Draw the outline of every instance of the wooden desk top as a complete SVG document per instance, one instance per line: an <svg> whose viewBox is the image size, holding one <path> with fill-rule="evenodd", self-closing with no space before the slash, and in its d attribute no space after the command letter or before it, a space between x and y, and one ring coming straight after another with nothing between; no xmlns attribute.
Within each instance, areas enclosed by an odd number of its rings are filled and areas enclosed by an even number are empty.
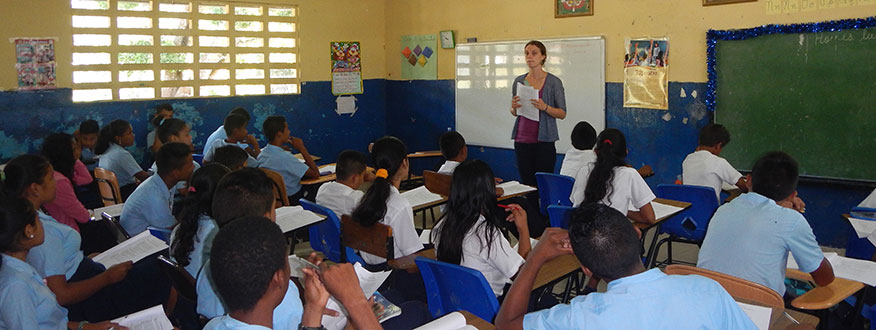
<svg viewBox="0 0 876 330"><path fill-rule="evenodd" d="M783 313L787 313L802 325L811 325L813 328L817 326L820 321L818 317L808 314L792 310L781 308L771 308L772 310L770 321L769 329L774 330L789 329L797 326L798 325ZM756 302L745 299L733 297L737 301L753 305L764 306Z"/></svg>
<svg viewBox="0 0 876 330"><path fill-rule="evenodd" d="M408 158L421 158L434 157L438 157L442 156L440 151L436 150L431 150L429 151L421 151L415 152L408 154Z"/></svg>
<svg viewBox="0 0 876 330"><path fill-rule="evenodd" d="M311 155L311 159L312 158L314 162L321 160L321 157L315 155ZM304 158L302 154L301 153L298 153L294 154L295 157L301 160L304 160Z"/></svg>
<svg viewBox="0 0 876 330"><path fill-rule="evenodd" d="M334 173L323 175L317 178L313 179L304 179L300 181L301 186L302 185L309 185L318 184L326 182L335 181L336 179L336 173L332 172ZM321 169L324 167L331 165L337 165L334 163L330 163L332 164L326 164L319 167Z"/></svg>
<svg viewBox="0 0 876 330"><path fill-rule="evenodd" d="M421 256L432 259L437 259L436 250L433 248L420 251L416 253L402 257L387 261L387 263L391 268L396 269L402 269L407 271L410 273L418 273L418 269L415 263L416 257Z"/></svg>
<svg viewBox="0 0 876 330"><path fill-rule="evenodd" d="M576 256L572 254L562 255L551 260L542 265L537 274L533 287L533 289L540 288L576 270L580 269L581 265Z"/></svg>
<svg viewBox="0 0 876 330"><path fill-rule="evenodd" d="M467 325L471 325L479 330L488 330L497 329L494 325L465 310L461 310L460 313L465 317Z"/></svg>
<svg viewBox="0 0 876 330"><path fill-rule="evenodd" d="M855 281L836 277L832 283L826 286L819 286L794 299L791 304L793 307L805 310L817 310L826 309L832 307L865 287L865 284ZM813 282L810 274L794 269L786 269L786 277L794 279Z"/></svg>
<svg viewBox="0 0 876 330"><path fill-rule="evenodd" d="M655 223L651 224L647 224L638 222L633 222L634 226L638 228L644 232L644 231L656 226L670 217L678 213L691 206L691 203L660 198L655 198L654 201L664 204L683 208L675 213L667 215L663 217L656 219Z"/></svg>

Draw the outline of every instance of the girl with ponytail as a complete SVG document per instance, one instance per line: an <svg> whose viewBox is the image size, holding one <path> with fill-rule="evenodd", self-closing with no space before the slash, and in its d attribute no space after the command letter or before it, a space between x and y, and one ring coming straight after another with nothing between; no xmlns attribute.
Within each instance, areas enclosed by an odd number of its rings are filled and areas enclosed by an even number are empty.
<svg viewBox="0 0 876 330"><path fill-rule="evenodd" d="M100 130L95 148L95 153L101 155L97 166L111 171L116 175L123 200L127 198L136 187L136 180L143 181L151 175L151 173L143 170L130 153L123 148L134 145L134 134L131 126L127 121L121 120L114 120Z"/></svg>
<svg viewBox="0 0 876 330"><path fill-rule="evenodd" d="M171 257L191 274L193 278L197 278L205 257L209 255L213 238L218 231L218 227L212 217L212 198L219 181L227 174L231 172L228 168L221 164L211 163L195 171L189 182L187 194L183 202L182 208L178 216L179 225L173 231L171 237Z"/></svg>
<svg viewBox="0 0 876 330"><path fill-rule="evenodd" d="M374 143L371 152L372 160L377 171L375 179L352 213L352 219L364 226L370 226L378 222L382 223L391 227L393 232L394 246L394 257L399 258L416 252L424 248L414 228L412 207L408 201L400 195L398 188L402 180L408 176L408 162L406 145L396 137L387 136L379 139ZM385 259L366 253L362 252L362 258L369 264L379 264L385 262Z"/></svg>

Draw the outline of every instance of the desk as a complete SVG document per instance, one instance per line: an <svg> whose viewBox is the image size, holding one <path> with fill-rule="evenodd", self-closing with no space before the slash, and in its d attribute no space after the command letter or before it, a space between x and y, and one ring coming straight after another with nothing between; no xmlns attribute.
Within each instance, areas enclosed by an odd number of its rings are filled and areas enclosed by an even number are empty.
<svg viewBox="0 0 876 330"><path fill-rule="evenodd" d="M772 310L770 321L769 329L774 330L788 329L797 325L783 313L787 313L802 325L810 325L815 327L819 324L820 320L816 317L812 315L792 310L781 308L771 308ZM755 305L764 306L753 301L734 297L735 300L744 303Z"/></svg>
<svg viewBox="0 0 876 330"><path fill-rule="evenodd" d="M832 307L865 287L864 283L836 277L832 283L826 286L819 286L794 299L791 304L793 307L806 310L817 310L826 309ZM786 269L786 277L798 280L811 282L813 281L811 275L796 269Z"/></svg>
<svg viewBox="0 0 876 330"><path fill-rule="evenodd" d="M537 273L533 287L533 289L538 289L557 281L561 279L565 276L581 268L580 262L574 254L565 254L557 257L543 264Z"/></svg>
<svg viewBox="0 0 876 330"><path fill-rule="evenodd" d="M438 157L442 156L441 152L438 150L431 150L429 151L420 151L408 154L408 158L421 158Z"/></svg>
<svg viewBox="0 0 876 330"><path fill-rule="evenodd" d="M474 315L467 311L463 310L458 312L460 313L465 317L467 325L471 325L479 330L492 330L497 328L494 325Z"/></svg>
<svg viewBox="0 0 876 330"><path fill-rule="evenodd" d="M300 181L300 185L310 185L319 184L336 180L336 173L333 173L321 176L317 178L313 179L304 179ZM334 162L330 164L326 164L319 167L321 169L327 166L336 165Z"/></svg>
<svg viewBox="0 0 876 330"><path fill-rule="evenodd" d="M651 268L653 261L656 257L657 252L655 249L657 243L659 230L659 225L664 221L678 213L690 207L692 204L688 202L678 201L660 198L655 198L654 201L664 204L683 208L676 212L656 219L655 223L649 224L634 222L634 226L638 228L642 232L642 236L641 240L643 249L644 251L644 241L648 230L654 227L658 227L657 231L654 235L649 248L646 252L646 258L644 264L646 268Z"/></svg>
<svg viewBox="0 0 876 330"><path fill-rule="evenodd" d="M312 158L314 162L321 160L321 157L315 155L311 155L311 159ZM294 154L295 157L301 160L304 160L304 158L302 154L301 153L298 153Z"/></svg>

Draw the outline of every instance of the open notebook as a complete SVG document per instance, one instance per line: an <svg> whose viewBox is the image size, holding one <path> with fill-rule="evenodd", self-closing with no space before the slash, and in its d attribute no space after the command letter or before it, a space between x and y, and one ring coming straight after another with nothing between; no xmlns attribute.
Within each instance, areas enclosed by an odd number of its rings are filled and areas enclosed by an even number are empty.
<svg viewBox="0 0 876 330"><path fill-rule="evenodd" d="M403 197L408 200L413 209L416 209L420 206L440 201L443 199L440 195L432 193L425 186L421 186L407 191L406 192L399 194Z"/></svg>
<svg viewBox="0 0 876 330"><path fill-rule="evenodd" d="M108 214L113 217L117 217L121 215L124 204L123 203L117 204L103 207L92 210L90 210L92 217L97 218L97 219L101 218L102 213L104 212Z"/></svg>
<svg viewBox="0 0 876 330"><path fill-rule="evenodd" d="M286 233L296 229L301 228L320 221L321 221L327 217L303 209L301 206L285 206L276 209L276 223L284 233Z"/></svg>
<svg viewBox="0 0 876 330"><path fill-rule="evenodd" d="M470 325L468 325L464 315L458 312L452 312L417 328L414 330L476 330L476 328Z"/></svg>
<svg viewBox="0 0 876 330"><path fill-rule="evenodd" d="M103 265L108 268L111 266L128 261L136 262L150 255L163 250L168 249L168 245L162 240L150 234L150 231L145 231L95 256L92 260Z"/></svg>
<svg viewBox="0 0 876 330"><path fill-rule="evenodd" d="M173 326L165 314L162 305L156 305L156 306L115 319L111 321L132 330L169 330L173 329Z"/></svg>
<svg viewBox="0 0 876 330"><path fill-rule="evenodd" d="M508 181L497 185L496 188L503 188L503 193L502 197L523 193L529 192L538 190L537 188L519 183L518 181Z"/></svg>

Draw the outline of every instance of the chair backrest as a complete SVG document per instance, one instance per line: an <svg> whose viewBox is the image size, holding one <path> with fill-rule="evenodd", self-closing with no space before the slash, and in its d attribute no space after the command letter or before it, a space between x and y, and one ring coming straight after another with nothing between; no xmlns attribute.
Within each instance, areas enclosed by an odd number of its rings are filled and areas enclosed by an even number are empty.
<svg viewBox="0 0 876 330"><path fill-rule="evenodd" d="M181 296L194 302L197 302L196 281L185 269L173 261L162 255L158 255L159 266L166 275L170 278L172 285Z"/></svg>
<svg viewBox="0 0 876 330"><path fill-rule="evenodd" d="M656 197L692 203L691 206L662 222L660 232L689 239L695 241L702 241L705 236L708 224L719 205L714 189L709 187L689 185L662 184L657 187L656 192Z"/></svg>
<svg viewBox="0 0 876 330"><path fill-rule="evenodd" d="M341 220L341 247L347 247L390 260L394 259L394 244L392 231L391 227L381 223L376 223L371 226L366 227L353 220L350 215L342 215ZM342 252L342 261L347 262L350 260L343 249Z"/></svg>
<svg viewBox="0 0 876 330"><path fill-rule="evenodd" d="M449 196L450 193L451 177L450 175L438 173L433 171L425 170L423 172L424 184L426 189L433 193L445 196Z"/></svg>
<svg viewBox="0 0 876 330"><path fill-rule="evenodd" d="M302 198L298 201L304 209L327 217L324 221L317 222L309 227L309 239L312 250L323 252L324 256L335 263L343 263L340 250L342 248L340 238L340 221L335 212L325 207ZM364 261L349 247L343 247L346 251L346 257L351 263L360 262L364 265Z"/></svg>
<svg viewBox="0 0 876 330"><path fill-rule="evenodd" d="M673 264L666 267L664 273L671 275L698 275L710 278L721 284L728 293L735 298L740 298L752 301L762 305L777 308L784 308L784 300L777 292L763 285L719 272L709 270L686 265ZM712 192L713 197L715 192Z"/></svg>
<svg viewBox="0 0 876 330"><path fill-rule="evenodd" d="M261 170L272 180L274 188L274 192L277 205L275 207L289 206L291 205L288 199L288 195L287 195L284 181L282 176L278 173L268 169L262 168L258 168Z"/></svg>
<svg viewBox="0 0 876 330"><path fill-rule="evenodd" d="M101 216L106 227L116 240L116 244L123 242L131 237L120 223L118 219L104 212Z"/></svg>
<svg viewBox="0 0 876 330"><path fill-rule="evenodd" d="M568 229L569 225L569 218L571 211L575 209L571 206L551 205L547 207L547 212L550 222L550 227L555 227L564 229Z"/></svg>
<svg viewBox="0 0 876 330"><path fill-rule="evenodd" d="M164 243L170 244L170 241L172 230L165 228L160 228L152 226L147 226L147 230L149 231L151 235L164 241L166 242Z"/></svg>
<svg viewBox="0 0 876 330"><path fill-rule="evenodd" d="M113 171L98 167L97 166L94 170L94 174L104 206L108 206L123 203L122 196L120 192L117 178Z"/></svg>
<svg viewBox="0 0 876 330"><path fill-rule="evenodd" d="M465 310L487 321L492 321L499 309L499 303L490 286L481 272L476 270L458 265L443 262L423 257L416 257L415 262L423 279L426 291L429 310L433 317L438 317L448 313L460 310Z"/></svg>
<svg viewBox="0 0 876 330"><path fill-rule="evenodd" d="M574 182L574 178L568 176L551 173L541 172L535 173L540 201L540 213L546 214L548 205L556 205L573 206L570 197Z"/></svg>
<svg viewBox="0 0 876 330"><path fill-rule="evenodd" d="M876 247L866 238L859 238L854 228L849 228L849 231L845 255L847 257L865 260L871 260L876 252ZM876 209L870 208L855 207L851 211L851 216L859 219L876 221L876 216L873 216L876 211Z"/></svg>

